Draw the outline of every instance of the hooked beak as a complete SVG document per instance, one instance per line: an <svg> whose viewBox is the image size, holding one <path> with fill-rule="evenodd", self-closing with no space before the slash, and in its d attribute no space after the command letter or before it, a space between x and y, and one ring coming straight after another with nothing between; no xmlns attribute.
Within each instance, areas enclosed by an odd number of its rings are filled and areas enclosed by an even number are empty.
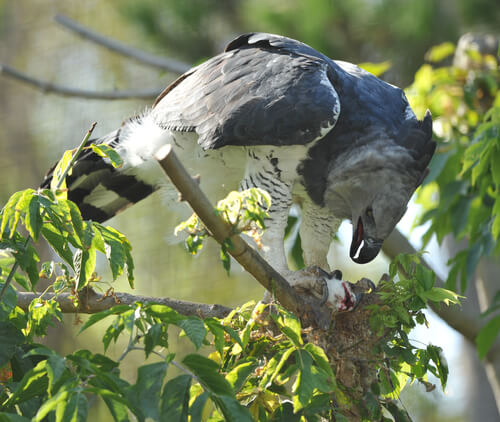
<svg viewBox="0 0 500 422"><path fill-rule="evenodd" d="M382 246L383 241L369 237L365 237L365 235L362 220L363 219L359 218L357 224L353 230L353 236L350 251L350 257L355 262L361 264L367 263L373 260L378 254Z"/></svg>

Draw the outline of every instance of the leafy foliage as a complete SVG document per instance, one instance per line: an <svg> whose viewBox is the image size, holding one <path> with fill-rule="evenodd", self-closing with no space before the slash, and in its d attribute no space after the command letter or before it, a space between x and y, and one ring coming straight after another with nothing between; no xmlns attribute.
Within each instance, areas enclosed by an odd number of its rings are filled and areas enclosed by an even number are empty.
<svg viewBox="0 0 500 422"><path fill-rule="evenodd" d="M448 263L451 267L447 281L447 288L464 292L468 284L473 277L480 259L484 256L498 255L500 248L500 73L496 57L480 54L474 50L467 51L469 67L464 69L451 66L425 64L416 73L414 82L407 91L410 102L419 115L428 107L433 114L435 131L440 140L436 155L431 163L431 171L419 196L419 202L426 210L419 224L429 222L430 226L423 238L426 244L434 234L440 243L450 233L457 239L466 241L466 247L455 255ZM478 338L479 353L483 356L500 331L500 326L493 318ZM439 62L455 51L448 43L434 47L427 56L432 62Z"/></svg>
<svg viewBox="0 0 500 422"><path fill-rule="evenodd" d="M233 311L225 319L187 317L161 304L118 305L111 309L92 315L82 327L82 332L101 320L113 318L102 338L105 350L123 334L130 340L122 356L116 361L98 353L80 350L63 357L47 347L26 340L17 315L21 311L12 304L10 315L0 324L0 337L9 347L3 363L9 359L13 373L0 389L0 403L5 414L18 414L38 421L51 414L58 420L83 420L88 413L88 395L95 395L103 399L115 421L128 420L127 412L131 412L138 420L199 420L203 419L244 421L259 420L289 420L287 415L311 421L332 417L337 393L349 401L348 391L336 381L335 372L323 348L304 340L304 332L297 317L279 306L250 302ZM425 305L426 291L416 279L404 287L394 284L384 289L383 294L387 299L385 306L395 307L414 299L409 293L412 288L420 291L421 301L409 311L402 310L396 313L374 312L374 316L382 316L383 320L374 319L374 329L396 329L400 334L388 343L382 342L380 346L390 359L391 365L381 364L379 385L373 385L373 407L380 413L380 403L391 403L409 378L423 380L428 370L439 376L444 387L447 375L447 368L440 349L430 344L425 350L410 346L406 334L421 316L421 308ZM143 352L145 359L155 356L156 362L146 363L138 368L136 381L133 385L122 378L119 368L127 355L136 350ZM183 331L194 347L202 352L189 354L179 361L169 351L170 326ZM42 319L31 319L32 329L43 335L47 328ZM45 302L33 305L42 307L47 315L57 316L57 309ZM167 377L173 365L182 371L181 375Z"/></svg>
<svg viewBox="0 0 500 422"><path fill-rule="evenodd" d="M454 68L435 69L426 65L420 70L409 93L417 109L431 106L443 138L427 185L420 197L428 212L423 219L432 221L426 240L435 233L441 240L447 230L469 241L469 247L456 257L447 289L435 287L435 275L421 264L419 256L400 255L391 265L389 277L379 285L380 303L368 307L371 329L378 339L369 359L377 373L376 380L360 398L353 387L342 384L335 359L309 337L310 329L304 329L296 316L276 304L246 303L222 319L185 316L164 305L149 303L119 305L88 317L81 332L101 321L109 322L102 337L104 352L123 335L129 340L123 354L116 360L88 350L79 350L63 356L33 340L46 335L48 326L63 316L56 295L68 290L75 294L86 286L98 286L100 279L95 272L97 252L107 256L113 280L123 274L133 283L132 247L124 235L112 228L83 220L76 205L67 199L63 181L78 153L68 152L54 170L52 190L25 190L14 194L0 213L0 409L1 420L86 420L90 401L96 396L104 402L115 421L140 420L176 421L226 420L243 421L346 420L346 409L357 406L365 420L387 420L389 414L396 420L410 420L396 400L407 382L421 382L429 391L436 387L427 381L428 372L436 376L445 389L449 370L441 349L431 344L419 347L409 339L409 333L417 324L428 324L423 311L429 302L458 304L454 278L459 274L463 286L481 255L494 251L498 235L498 131L499 116L498 73L479 66L472 76ZM234 232L250 234L259 246L271 198L262 190L252 189L232 194L217 204L217 211L233 228ZM35 299L26 311L17 306L17 289L34 290L40 278L51 279L55 299ZM207 233L195 215L175 229L188 232L187 247L192 254L198 252ZM480 355L484 357L500 329L499 315L493 316L477 338ZM138 368L135 382L128 381L120 374L126 357L133 351L144 353L145 363ZM169 349L172 332L183 334L193 346L193 352L180 359ZM44 238L61 260L42 263L32 242ZM117 167L122 161L111 148L87 146ZM440 60L453 50L447 43L428 53L429 60ZM229 241L222 246L221 260L229 271ZM485 316L491 316L500 309L500 295ZM387 62L377 70L383 72Z"/></svg>
<svg viewBox="0 0 500 422"><path fill-rule="evenodd" d="M261 239L265 225L265 219L268 215L268 211L271 205L271 199L269 194L263 190L258 188L251 188L240 192L234 191L230 192L227 197L217 203L214 211L223 218L227 223L231 225L233 234L238 234L243 233L251 237L255 242L258 248L261 248ZM175 235L185 231L188 235L185 241L186 248L193 255L201 251L203 245L203 241L210 235L196 214L192 214L189 219L179 224L175 229ZM233 247L229 238L221 247L221 262L228 273L230 269L230 257L228 251Z"/></svg>
<svg viewBox="0 0 500 422"><path fill-rule="evenodd" d="M115 421L128 421L130 412L137 420L270 420L318 420L322 417L342 419L342 411L336 406L337 400L352 405L360 403L336 378L335 365L320 346L309 342L298 318L278 305L248 303L233 311L224 319L185 316L164 305L149 303L117 306L90 316L80 331L84 331L98 322L111 319L101 338L105 351L122 336L128 336L128 345L118 360L87 350L79 350L65 356L34 342L35 337L44 337L50 324L63 317L56 296L67 289L74 293L88 285L97 286L100 279L94 272L97 252L106 253L113 279L127 271L131 283L133 266L128 239L112 228L83 220L77 207L68 199L49 190L28 190L15 193L1 212L1 237L5 255L0 260L0 285L4 291L0 307L1 368L0 403L3 418L41 421L47 418L63 421L86 420L91 396L101 397ZM385 305L394 311L373 308L373 328L383 332L378 352L390 356L390 367L380 358L380 383L373 386L374 393L363 398L362 407L371 418L381 414L383 407L394 415L402 410L392 403L408 378L423 381L428 370L434 373L446 384L447 369L439 348L432 346L420 350L409 344L406 334L416 323L426 321L421 311L428 300L456 302L457 297L450 292L433 287L433 275L422 271L415 258L401 258L399 262L411 277L398 283L388 284L381 292ZM267 194L255 189L233 194L218 204L217 210L233 227L235 232L248 232L258 241L264 227L266 211L270 204ZM50 289L57 295L48 301L42 297L33 301L26 311L17 306L16 285L33 290L40 277L55 280ZM122 378L120 369L125 357L133 351L143 351L145 359L156 359L139 367L135 384ZM179 360L169 350L171 327L184 334L193 345L195 351ZM41 263L29 237L36 240L44 237L62 261ZM14 284L6 284L15 261L21 270L13 275ZM182 375L170 375L172 366L182 371ZM20 225L31 237L20 235ZM387 338L387 330L398 335Z"/></svg>
<svg viewBox="0 0 500 422"><path fill-rule="evenodd" d="M396 399L408 380L412 381L417 380L429 388L429 384L425 378L428 370L439 379L444 390L447 382L448 368L444 357L440 348L430 344L423 350L412 344L408 336L411 330L418 324L428 325L424 312L429 301L437 303L443 302L448 305L460 303L460 296L453 292L443 288L435 287L435 274L420 263L419 255L398 255L390 265L390 279L381 282L378 290L383 302L383 305L372 305L373 315L371 319L371 324L374 331L381 334L386 330L393 330L394 334L390 342L380 344L380 352L386 355L389 363L381 375L381 394Z"/></svg>

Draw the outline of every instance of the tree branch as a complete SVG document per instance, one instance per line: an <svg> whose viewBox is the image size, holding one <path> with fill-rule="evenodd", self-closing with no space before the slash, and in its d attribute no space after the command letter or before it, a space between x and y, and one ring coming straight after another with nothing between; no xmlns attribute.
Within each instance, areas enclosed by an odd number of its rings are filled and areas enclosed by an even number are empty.
<svg viewBox="0 0 500 422"><path fill-rule="evenodd" d="M53 93L64 96L103 100L132 99L153 99L157 97L161 91L161 89L144 90L131 90L104 92L83 90L56 84L32 77L6 64L0 64L0 75L4 75L13 79L30 85L44 92Z"/></svg>
<svg viewBox="0 0 500 422"><path fill-rule="evenodd" d="M168 298L161 298L135 295L124 293L115 293L112 295L105 295L94 292L92 289L85 289L79 293L79 307L74 307L73 296L68 293L56 295L52 293L45 293L42 297L44 300L55 299L59 304L63 313L84 313L91 314L106 310L118 304L125 304L129 305L135 302L152 302L167 305L181 314L187 316L197 316L203 318L213 317L222 318L230 313L233 309L217 304L206 304L179 300ZM26 311L32 301L40 297L42 294L27 292L18 292L17 305L21 308Z"/></svg>
<svg viewBox="0 0 500 422"><path fill-rule="evenodd" d="M143 51L126 45L116 40L104 36L91 30L77 22L64 15L59 14L55 16L55 21L71 31L76 33L80 36L122 55L133 59L143 64L180 74L189 70L192 66L183 62L151 54Z"/></svg>

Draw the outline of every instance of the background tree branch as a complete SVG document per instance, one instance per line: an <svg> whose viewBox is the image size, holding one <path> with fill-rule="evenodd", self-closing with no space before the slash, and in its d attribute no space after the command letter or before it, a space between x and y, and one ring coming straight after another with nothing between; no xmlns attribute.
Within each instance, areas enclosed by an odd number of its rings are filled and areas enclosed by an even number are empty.
<svg viewBox="0 0 500 422"><path fill-rule="evenodd" d="M82 313L91 314L106 310L118 304L124 304L129 305L135 302L141 302L145 303L150 302L166 305L183 315L188 316L197 316L203 318L215 317L222 318L230 313L233 309L217 304L209 304L199 303L168 298L166 297L162 298L128 294L129 293L114 293L110 295L102 294L97 293L91 289L83 289L78 296L79 300L77 308L74 305L74 295L67 293L56 295L53 293L45 293L45 294L26 292L18 292L17 305L24 310L27 311L32 301L41 297L45 300L55 299L58 303L63 313Z"/></svg>
<svg viewBox="0 0 500 422"><path fill-rule="evenodd" d="M177 60L151 54L139 49L128 46L116 40L104 36L86 27L64 15L59 14L55 16L55 21L67 29L85 38L110 50L137 61L141 63L175 73L184 73L192 67L191 65Z"/></svg>
<svg viewBox="0 0 500 422"><path fill-rule="evenodd" d="M63 96L76 97L90 99L108 100L127 99L152 99L156 98L162 89L112 91L108 92L102 91L92 91L69 87L38 79L28 75L8 65L0 63L0 74L27 84L44 92L57 94Z"/></svg>

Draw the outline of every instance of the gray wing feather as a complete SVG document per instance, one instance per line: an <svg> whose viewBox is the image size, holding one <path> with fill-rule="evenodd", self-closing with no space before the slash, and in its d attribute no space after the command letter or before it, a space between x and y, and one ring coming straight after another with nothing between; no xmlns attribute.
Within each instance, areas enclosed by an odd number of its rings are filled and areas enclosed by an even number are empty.
<svg viewBox="0 0 500 422"><path fill-rule="evenodd" d="M194 130L199 136L199 144L205 149L213 149L228 145L283 145L306 144L322 136L335 125L340 111L339 99L331 80L331 70L326 62L320 58L301 54L285 48L277 48L270 45L263 46L256 42L241 48L230 49L193 69L167 90L153 110L153 114L158 124L167 129L179 131Z"/></svg>

